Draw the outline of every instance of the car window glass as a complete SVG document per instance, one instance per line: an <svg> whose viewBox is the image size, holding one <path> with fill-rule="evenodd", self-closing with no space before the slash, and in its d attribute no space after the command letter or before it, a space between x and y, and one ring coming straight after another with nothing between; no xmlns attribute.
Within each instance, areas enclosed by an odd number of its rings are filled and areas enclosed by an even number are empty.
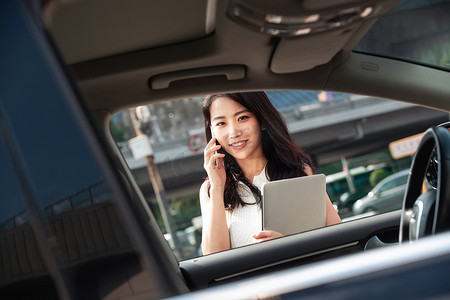
<svg viewBox="0 0 450 300"><path fill-rule="evenodd" d="M400 177L398 178L397 178L394 180L391 188L402 185L403 183Z"/></svg>
<svg viewBox="0 0 450 300"><path fill-rule="evenodd" d="M398 182L399 180L398 185L402 185L407 183L408 177L409 176L405 175L398 178Z"/></svg>
<svg viewBox="0 0 450 300"><path fill-rule="evenodd" d="M382 193L390 190L396 186L397 186L398 182L398 180L394 180L392 181L386 182L385 184L381 186L379 192Z"/></svg>
<svg viewBox="0 0 450 300"><path fill-rule="evenodd" d="M403 0L398 4L394 10L384 16L380 17L355 47L354 51L367 53L404 60L444 69L450 70L450 55L448 51L450 47L450 18L448 18L450 11L450 1L446 0L435 0L431 1L415 0ZM390 34L384 34L388 29ZM388 28L395 28L395 30L390 30Z"/></svg>
<svg viewBox="0 0 450 300"><path fill-rule="evenodd" d="M0 190L1 194L0 199L9 199L9 201L0 201L0 231L4 231L8 229L14 228L16 223L25 223L27 220L27 216L25 213L25 204L21 194L17 175L13 167L3 138L0 138L0 158L1 162L0 175Z"/></svg>
<svg viewBox="0 0 450 300"><path fill-rule="evenodd" d="M281 112L296 143L305 149L312 158L318 172L326 175L327 193L344 222L354 219L369 211L387 212L381 208L372 207L380 193L367 197L381 180L409 168L412 158L411 145L416 145L417 134L424 132L427 128L448 120L447 113L393 101L365 96L317 91L267 91L268 96L274 106ZM152 209L167 240L180 260L201 256L201 233L202 225L199 201L199 189L206 176L203 166L203 150L206 144L203 120L200 109L202 97L195 97L152 104L119 112L111 120L111 131L148 203ZM163 183L166 205L162 205L155 193L145 156L134 158L132 149L136 142L136 131L147 135L146 143L151 145L153 162ZM401 194L384 200L393 202L392 209L401 209ZM402 186L401 182L389 180L379 192ZM413 120L418 113L423 116L423 124ZM176 232L177 244L172 238L172 232ZM410 125L398 127L398 122Z"/></svg>
<svg viewBox="0 0 450 300"><path fill-rule="evenodd" d="M34 231L30 225L30 220L22 191L20 186L18 174L16 172L2 135L0 135L0 245L0 274L1 282L0 287L4 291L8 291L8 286L20 279L39 276L39 284L42 291L41 296L45 296L52 299L57 297L57 292L50 275L46 267L37 242ZM18 296L23 293L13 293Z"/></svg>
<svg viewBox="0 0 450 300"><path fill-rule="evenodd" d="M110 183L114 175L106 173L107 165L99 154L99 146L95 139L92 127L65 78L43 37L31 29L29 15L20 10L22 3L2 2L1 16L4 20L7 10L10 23L14 25L14 49L8 46L11 40L10 31L0 32L0 65L9 72L0 72L0 289L7 295L13 295L18 299L32 299L36 297L46 299L67 298L70 293L70 299L92 298L91 293L98 293L97 298L131 297L139 293L143 296L148 292L149 298L155 298L160 291L150 273L143 271L139 255L125 227L114 199L121 197L120 201L128 201ZM134 277L138 286L134 291L126 281ZM55 288L60 292L56 295Z"/></svg>

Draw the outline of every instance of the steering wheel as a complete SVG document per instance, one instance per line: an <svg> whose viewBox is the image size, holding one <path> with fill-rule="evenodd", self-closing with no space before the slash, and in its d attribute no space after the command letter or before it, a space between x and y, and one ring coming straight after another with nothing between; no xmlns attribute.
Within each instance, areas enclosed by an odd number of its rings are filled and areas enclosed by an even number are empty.
<svg viewBox="0 0 450 300"><path fill-rule="evenodd" d="M412 163L409 177L403 203L399 237L399 243L406 242L413 242L425 236L434 234L450 229L450 133L448 129L450 122L436 127L430 128L425 132L420 142ZM435 184L428 181L428 191L423 193L423 182L428 172Z"/></svg>

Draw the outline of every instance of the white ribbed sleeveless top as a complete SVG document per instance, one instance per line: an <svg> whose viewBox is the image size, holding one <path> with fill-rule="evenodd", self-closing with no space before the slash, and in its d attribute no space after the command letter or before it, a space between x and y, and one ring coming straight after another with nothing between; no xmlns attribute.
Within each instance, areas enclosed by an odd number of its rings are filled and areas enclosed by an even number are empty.
<svg viewBox="0 0 450 300"><path fill-rule="evenodd" d="M256 205L251 205L239 206L232 211L226 210L226 218L230 236L231 248L238 247L254 243L252 236L262 230L262 217L260 205L254 204ZM255 203L255 199L249 188L243 183L239 182L240 187L239 192L244 202L249 203ZM260 189L263 182L268 182L264 168L261 173L255 176L252 183Z"/></svg>

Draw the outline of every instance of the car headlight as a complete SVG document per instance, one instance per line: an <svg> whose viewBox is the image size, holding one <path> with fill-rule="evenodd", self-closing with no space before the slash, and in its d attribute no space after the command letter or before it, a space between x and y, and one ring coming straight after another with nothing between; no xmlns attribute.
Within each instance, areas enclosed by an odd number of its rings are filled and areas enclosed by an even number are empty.
<svg viewBox="0 0 450 300"><path fill-rule="evenodd" d="M361 206L363 202L361 200L357 200L354 204L353 206L353 210L355 211L359 210L359 209Z"/></svg>

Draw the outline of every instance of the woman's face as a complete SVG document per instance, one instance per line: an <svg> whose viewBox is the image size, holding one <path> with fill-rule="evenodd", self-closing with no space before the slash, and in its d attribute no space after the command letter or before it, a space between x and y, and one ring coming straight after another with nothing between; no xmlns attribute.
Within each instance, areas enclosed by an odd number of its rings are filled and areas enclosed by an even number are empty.
<svg viewBox="0 0 450 300"><path fill-rule="evenodd" d="M211 125L214 135L224 150L234 157L238 163L243 160L248 159L255 159L264 158L261 140L261 130L259 122L254 114L237 102L227 97L220 97L213 101L210 108L211 120Z"/></svg>

